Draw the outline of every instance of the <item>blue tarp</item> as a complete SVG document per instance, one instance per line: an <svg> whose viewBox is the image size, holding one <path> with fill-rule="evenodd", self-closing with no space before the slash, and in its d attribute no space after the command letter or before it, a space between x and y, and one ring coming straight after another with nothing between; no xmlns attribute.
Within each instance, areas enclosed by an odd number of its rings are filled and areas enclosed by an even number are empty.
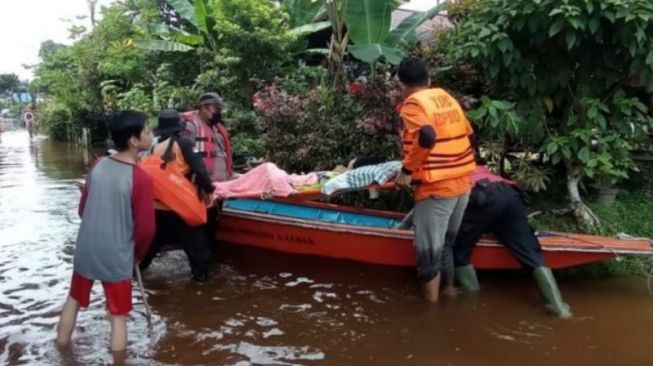
<svg viewBox="0 0 653 366"><path fill-rule="evenodd" d="M261 213L295 218L300 219L342 224L383 228L392 228L397 226L401 220L370 215L342 212L328 209L308 207L297 205L268 201L245 199L235 199L225 201L224 207L236 210L243 211Z"/></svg>
<svg viewBox="0 0 653 366"><path fill-rule="evenodd" d="M30 93L24 92L20 92L22 93L13 93L13 100L17 102L28 103L32 102L32 97Z"/></svg>

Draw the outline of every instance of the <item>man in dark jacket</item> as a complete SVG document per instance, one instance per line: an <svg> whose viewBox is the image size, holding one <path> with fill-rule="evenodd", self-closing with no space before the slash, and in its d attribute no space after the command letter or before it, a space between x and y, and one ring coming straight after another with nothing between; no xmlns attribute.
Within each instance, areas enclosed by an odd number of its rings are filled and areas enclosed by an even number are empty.
<svg viewBox="0 0 653 366"><path fill-rule="evenodd" d="M524 269L532 273L538 288L548 310L563 319L571 316L570 307L563 301L553 274L546 264L542 254L540 244L528 220L524 193L519 189L516 183L494 174L484 166L479 164L469 179L472 186L469 202L465 210L461 225L456 237L453 249L456 283L466 291L475 292L480 290L475 270L471 262L471 255L479 239L485 234L490 233L494 234L499 242L507 248ZM401 223L400 228L406 229L412 227L412 210Z"/></svg>
<svg viewBox="0 0 653 366"><path fill-rule="evenodd" d="M470 178L473 188L454 246L455 279L465 291L479 291L480 287L471 260L472 251L481 236L487 233L493 233L499 242L506 247L523 268L532 274L542 297L548 310L563 319L571 316L570 308L562 299L555 279L551 271L547 266L541 252L541 247L532 227L528 223L525 194L519 189L516 183L494 174L484 166L479 165Z"/></svg>

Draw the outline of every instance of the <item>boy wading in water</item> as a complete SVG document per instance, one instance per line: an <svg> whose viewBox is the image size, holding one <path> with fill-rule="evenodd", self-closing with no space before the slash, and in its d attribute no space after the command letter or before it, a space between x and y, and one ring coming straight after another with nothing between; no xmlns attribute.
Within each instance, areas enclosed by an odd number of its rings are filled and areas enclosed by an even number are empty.
<svg viewBox="0 0 653 366"><path fill-rule="evenodd" d="M69 295L63 307L57 330L57 342L61 347L70 343L79 308L88 306L92 285L95 280L101 281L105 294L107 311L111 326L111 351L124 351L127 344L126 318L132 307L131 282L135 258L141 260L147 251L155 232L152 182L150 177L136 165L139 151L148 149L153 141L144 115L138 111L121 111L111 122L109 128L117 153L113 156L100 158L89 173L79 206L79 213L82 219L76 244L73 266L73 272Z"/></svg>

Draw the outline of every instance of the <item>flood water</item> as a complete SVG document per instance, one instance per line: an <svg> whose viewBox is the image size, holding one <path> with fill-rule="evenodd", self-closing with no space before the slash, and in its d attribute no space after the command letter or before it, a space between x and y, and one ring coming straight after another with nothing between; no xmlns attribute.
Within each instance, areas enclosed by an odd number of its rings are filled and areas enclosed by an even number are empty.
<svg viewBox="0 0 653 366"><path fill-rule="evenodd" d="M128 321L129 343L126 364L149 365L489 365L653 365L653 302L643 278L565 278L559 285L576 316L568 322L549 317L540 306L530 279L520 272L480 273L481 294L444 300L436 306L423 302L412 270L278 254L235 247L224 249L210 281L200 284L191 282L183 252L165 252L143 276L153 314L152 323L148 324L139 290L134 285L134 308ZM80 194L74 180L82 175L91 158L82 149L36 137L31 140L25 131L13 131L0 134L0 364L40 365L75 364L86 365L114 363L108 348L109 326L105 316L102 288L96 283L89 309L80 312L71 350L61 352L53 345L58 314L68 291L78 219L76 211Z"/></svg>

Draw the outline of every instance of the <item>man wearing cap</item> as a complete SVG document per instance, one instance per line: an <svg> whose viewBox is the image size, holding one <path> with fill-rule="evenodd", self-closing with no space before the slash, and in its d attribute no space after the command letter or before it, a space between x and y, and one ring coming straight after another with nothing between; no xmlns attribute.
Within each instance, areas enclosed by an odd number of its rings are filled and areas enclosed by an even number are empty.
<svg viewBox="0 0 653 366"><path fill-rule="evenodd" d="M208 173L213 182L225 181L231 179L233 174L232 142L222 120L222 112L224 105L223 99L216 92L207 92L200 96L197 110L182 113L181 116L185 123L182 135L190 138L194 143L194 150L203 160ZM207 211L207 223L204 228L210 237L214 237L217 229L217 221L220 215L221 203L213 201L214 203ZM212 250L216 249L211 245Z"/></svg>
<svg viewBox="0 0 653 366"><path fill-rule="evenodd" d="M199 106L197 110L182 113L182 119L186 121L183 135L191 138L195 142L194 149L203 159L206 167L212 181L225 181L230 179L233 173L233 167L232 146L230 138L222 119L222 112L224 105L222 98L216 93L213 92L203 93L199 100Z"/></svg>

